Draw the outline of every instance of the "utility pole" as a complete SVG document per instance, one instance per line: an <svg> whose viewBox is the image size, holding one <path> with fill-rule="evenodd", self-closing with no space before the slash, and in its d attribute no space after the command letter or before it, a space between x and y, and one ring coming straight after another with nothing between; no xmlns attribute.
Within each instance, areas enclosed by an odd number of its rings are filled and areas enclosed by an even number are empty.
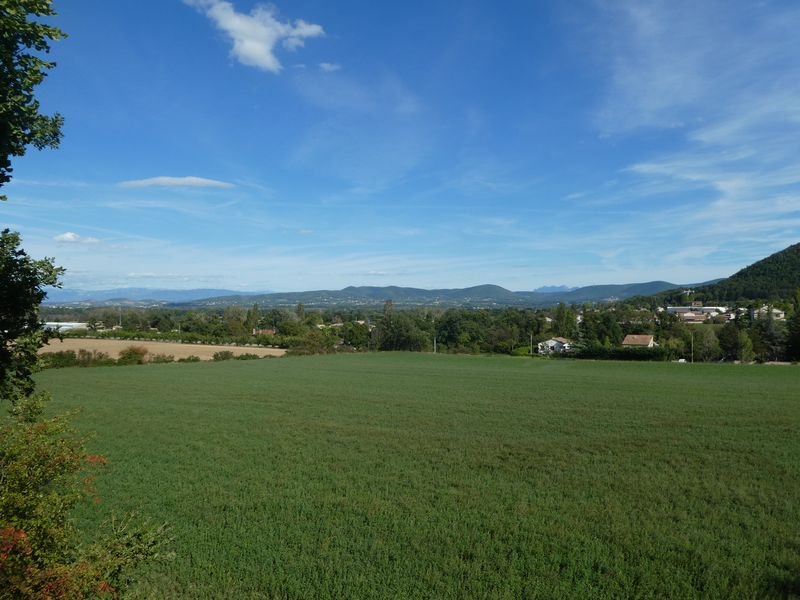
<svg viewBox="0 0 800 600"><path fill-rule="evenodd" d="M533 334L531 331L530 335L529 354L531 357L533 354Z"/></svg>
<svg viewBox="0 0 800 600"><path fill-rule="evenodd" d="M694 359L694 331L691 331L691 362L693 365Z"/></svg>

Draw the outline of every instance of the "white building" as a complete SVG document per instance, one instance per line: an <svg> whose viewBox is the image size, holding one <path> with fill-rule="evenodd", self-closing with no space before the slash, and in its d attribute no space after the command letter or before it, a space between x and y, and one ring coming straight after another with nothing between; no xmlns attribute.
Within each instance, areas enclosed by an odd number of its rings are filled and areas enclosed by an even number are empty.
<svg viewBox="0 0 800 600"><path fill-rule="evenodd" d="M556 337L543 341L538 344L538 354L563 353L570 350L572 342L566 338Z"/></svg>

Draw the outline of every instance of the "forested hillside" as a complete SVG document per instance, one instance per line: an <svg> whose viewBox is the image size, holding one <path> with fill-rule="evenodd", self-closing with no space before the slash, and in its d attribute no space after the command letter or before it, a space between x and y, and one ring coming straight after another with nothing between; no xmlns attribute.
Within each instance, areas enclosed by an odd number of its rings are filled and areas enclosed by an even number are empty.
<svg viewBox="0 0 800 600"><path fill-rule="evenodd" d="M706 286L696 289L698 296L702 295L706 300L719 300L729 301L762 299L767 300L786 299L791 298L800 285L800 242L778 252L739 271L730 277L710 286Z"/></svg>

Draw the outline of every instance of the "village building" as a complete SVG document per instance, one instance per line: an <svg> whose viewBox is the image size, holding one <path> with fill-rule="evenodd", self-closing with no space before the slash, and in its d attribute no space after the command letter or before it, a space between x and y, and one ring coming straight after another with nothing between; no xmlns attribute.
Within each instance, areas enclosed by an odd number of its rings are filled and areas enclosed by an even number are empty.
<svg viewBox="0 0 800 600"><path fill-rule="evenodd" d="M658 345L655 341L653 335L642 335L630 334L625 336L622 343L622 347L641 347L652 348Z"/></svg>
<svg viewBox="0 0 800 600"><path fill-rule="evenodd" d="M714 318L722 316L727 320L733 320L735 317L735 313L731 311L725 306L704 306L699 302L692 302L691 306L667 306L666 311L677 316L683 321L689 323L702 323Z"/></svg>
<svg viewBox="0 0 800 600"><path fill-rule="evenodd" d="M771 307L765 304L758 309L751 310L750 315L751 319L766 318L771 311L772 318L775 320L785 320L786 316L785 311L775 308Z"/></svg>
<svg viewBox="0 0 800 600"><path fill-rule="evenodd" d="M569 351L571 347L572 343L569 339L561 337L554 337L539 343L538 346L538 350L539 354L562 353Z"/></svg>

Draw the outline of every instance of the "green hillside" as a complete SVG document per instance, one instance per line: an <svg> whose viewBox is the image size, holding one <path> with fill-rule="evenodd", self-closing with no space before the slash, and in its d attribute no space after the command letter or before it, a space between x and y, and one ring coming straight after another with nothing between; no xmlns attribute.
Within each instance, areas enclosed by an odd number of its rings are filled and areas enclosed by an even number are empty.
<svg viewBox="0 0 800 600"><path fill-rule="evenodd" d="M739 271L730 277L715 284L697 289L697 294L703 294L706 299L712 299L729 301L744 300L770 300L790 298L800 286L800 242L771 255Z"/></svg>

